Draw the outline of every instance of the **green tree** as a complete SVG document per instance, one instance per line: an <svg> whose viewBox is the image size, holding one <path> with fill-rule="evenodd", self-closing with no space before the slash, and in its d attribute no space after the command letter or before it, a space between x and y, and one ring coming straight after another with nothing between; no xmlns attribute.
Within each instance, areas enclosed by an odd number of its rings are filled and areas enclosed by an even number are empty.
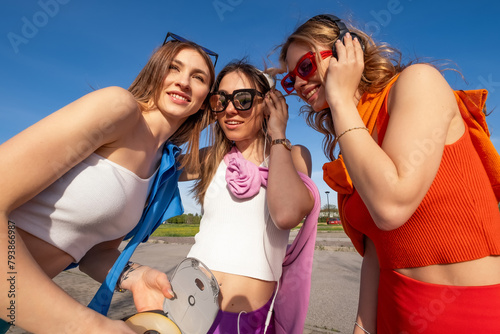
<svg viewBox="0 0 500 334"><path fill-rule="evenodd" d="M167 223L172 224L199 224L201 219L201 216L196 213L197 214L188 213L190 214L184 214L170 218L166 221Z"/></svg>
<svg viewBox="0 0 500 334"><path fill-rule="evenodd" d="M330 204L328 208L328 205L326 204L321 208L321 212L328 212L328 210L330 211L330 215L333 216L338 216L339 214L338 209L336 205Z"/></svg>

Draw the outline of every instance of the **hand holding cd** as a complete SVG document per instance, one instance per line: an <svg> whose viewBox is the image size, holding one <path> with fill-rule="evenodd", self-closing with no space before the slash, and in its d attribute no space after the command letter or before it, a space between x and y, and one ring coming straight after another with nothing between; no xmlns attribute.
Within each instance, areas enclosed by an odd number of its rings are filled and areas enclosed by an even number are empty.
<svg viewBox="0 0 500 334"><path fill-rule="evenodd" d="M208 268L201 262L194 258L186 258L177 267L173 275L170 283L174 292L175 297L172 299L164 299L163 311L151 311L138 313L124 320L136 333L143 334L205 334L211 327L215 319L219 309L218 299L219 291L219 286L215 278Z"/></svg>

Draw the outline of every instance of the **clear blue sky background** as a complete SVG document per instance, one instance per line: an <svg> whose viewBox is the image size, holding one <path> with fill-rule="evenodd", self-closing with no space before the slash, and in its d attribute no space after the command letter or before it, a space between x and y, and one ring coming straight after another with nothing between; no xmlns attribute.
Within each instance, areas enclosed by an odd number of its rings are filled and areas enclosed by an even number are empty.
<svg viewBox="0 0 500 334"><path fill-rule="evenodd" d="M220 53L217 72L230 60L246 57L255 65L262 67L271 50L284 41L285 37L311 16L322 13L334 14L359 27L367 29L377 41L384 41L400 49L407 59L427 57L431 59L448 59L456 63L467 82L450 73L445 76L454 89L475 89L481 87L489 90L488 108L494 112L487 118L495 147L500 150L500 69L499 65L500 43L498 24L500 4L495 1L376 0L290 1L234 0L179 1L155 0L138 1L114 0L44 0L38 1L4 0L0 6L0 143L54 111L96 88L115 85L127 88L144 65L154 49L161 45L167 32L171 31ZM288 97L290 120L287 133L292 143L306 145L313 155L313 180L318 184L324 206L327 202L325 191L330 190L322 179L322 166L326 161L321 146L322 137L306 126L298 111L302 103L295 97ZM186 212L200 212L188 194L189 183L181 186ZM329 196L329 204L336 204L336 194L332 191ZM276 61L276 54L269 59Z"/></svg>

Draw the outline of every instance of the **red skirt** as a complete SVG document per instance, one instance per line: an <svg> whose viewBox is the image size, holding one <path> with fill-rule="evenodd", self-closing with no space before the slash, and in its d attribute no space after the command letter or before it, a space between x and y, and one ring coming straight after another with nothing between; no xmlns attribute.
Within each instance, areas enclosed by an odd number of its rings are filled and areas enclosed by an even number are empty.
<svg viewBox="0 0 500 334"><path fill-rule="evenodd" d="M409 278L392 270L381 269L378 293L377 328L377 334L406 334L423 333L427 334L460 333L472 334L477 333L500 333L500 284L495 285L466 287L462 286L450 286L426 283Z"/></svg>

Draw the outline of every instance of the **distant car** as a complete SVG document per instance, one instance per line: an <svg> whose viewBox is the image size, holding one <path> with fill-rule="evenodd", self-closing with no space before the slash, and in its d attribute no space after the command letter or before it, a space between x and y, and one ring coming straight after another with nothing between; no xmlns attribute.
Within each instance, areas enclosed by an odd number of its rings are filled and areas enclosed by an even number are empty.
<svg viewBox="0 0 500 334"><path fill-rule="evenodd" d="M341 225L341 223L340 218L330 218L327 220L327 224L330 225Z"/></svg>

